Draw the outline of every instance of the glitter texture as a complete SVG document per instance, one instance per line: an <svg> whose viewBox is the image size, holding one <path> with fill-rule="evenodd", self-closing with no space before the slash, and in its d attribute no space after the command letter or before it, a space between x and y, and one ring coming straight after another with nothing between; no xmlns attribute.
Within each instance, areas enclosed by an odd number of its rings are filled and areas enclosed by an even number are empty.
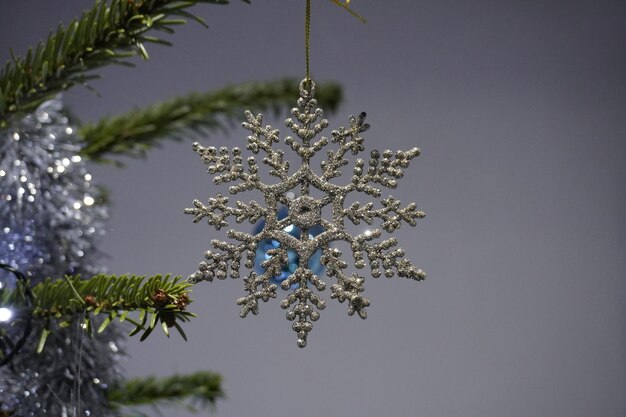
<svg viewBox="0 0 626 417"><path fill-rule="evenodd" d="M348 302L348 314L366 318L370 301L359 294L364 291L364 278L356 274L346 275L347 263L341 259L342 252L330 246L332 242L343 241L350 246L357 270L369 266L373 277L396 275L422 281L426 275L406 258L395 237L373 242L381 236L381 231L376 229L353 236L345 228L345 218L358 225L361 221L370 224L380 218L382 230L392 234L404 221L413 227L424 215L413 203L401 208L401 202L390 196L381 200L382 208L375 208L372 202L362 204L355 202L346 208L344 203L348 194L358 192L378 199L382 192L372 184L394 189L413 158L419 155L419 150L371 152L369 162L357 158L350 182L341 186L330 181L342 175L341 168L348 164L346 153L358 154L364 150L362 134L370 127L365 122L365 113L349 118L349 127L331 131L331 138L316 137L329 125L315 99L315 82L305 78L300 85L300 98L285 123L298 139L290 136L283 141L302 161L294 173L289 173L290 163L284 159L284 151L272 148L279 140L279 131L262 124L262 116L246 112L247 121L242 126L251 131L246 148L254 154L265 153L262 161L269 169L269 175L279 179L274 185L261 182L258 163L253 155L245 163L240 149L204 147L195 142L193 148L200 156L216 184L237 182L228 188L232 195L249 190L258 190L263 194L264 203L236 201L235 207L228 207L228 197L218 194L205 204L197 200L184 212L194 216L194 223L204 219L217 229L228 226L227 217L234 217L237 223L265 221L263 229L255 235L231 229L226 235L237 243L214 240L210 243L216 251L207 251L198 271L190 276L190 282L240 277L241 261L245 253L245 267L253 269L257 246L268 238L281 244L267 251L269 258L262 263L264 273L251 272L243 281L248 295L237 300L243 318L249 313L258 314L259 300L266 301L277 296L277 285L272 282L273 277L281 274L289 262L288 250L294 251L299 256L299 265L280 285L282 289L291 291L281 303L298 337L297 346L304 347L313 322L318 319L326 303L312 290L323 291L327 286L308 266L309 259L318 251L322 251L321 261L328 277L335 277L336 283L330 286L331 298ZM314 155L330 143L337 144L337 150L327 150L327 157L321 164L321 174L316 174L309 165ZM284 230L292 224L301 230L299 239ZM281 205L288 207L288 215L281 219L277 214ZM308 230L320 226L324 231L314 237ZM325 219L321 211L328 206L333 218ZM311 187L324 195L318 199L310 194Z"/></svg>

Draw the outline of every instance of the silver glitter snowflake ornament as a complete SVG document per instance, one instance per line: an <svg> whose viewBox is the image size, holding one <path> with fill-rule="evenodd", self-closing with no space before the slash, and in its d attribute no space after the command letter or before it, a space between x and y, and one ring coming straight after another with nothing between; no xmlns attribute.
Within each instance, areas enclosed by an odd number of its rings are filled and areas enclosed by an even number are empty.
<svg viewBox="0 0 626 417"><path fill-rule="evenodd" d="M344 271L349 265L341 259L342 252L330 245L336 241L344 241L350 245L356 269L364 269L368 264L374 277L398 275L420 281L426 276L408 260L393 237L375 243L382 233L377 229L353 236L345 230L345 218L357 225L362 221L369 224L380 218L382 230L391 233L398 229L404 221L412 226L425 214L417 210L415 202L401 208L401 202L390 196L381 200L382 208L375 208L372 202L362 204L355 202L345 208L347 194L357 191L379 199L381 192L374 184L393 189L409 164L420 152L418 148L402 151L372 151L368 162L357 158L350 183L339 185L329 181L342 175L341 169L349 163L345 156L349 152L355 155L364 150L362 134L370 127L365 122L365 113L349 118L349 127L331 131L331 139L317 136L329 125L315 99L315 83L307 78L300 83L300 98L285 123L298 139L290 136L283 141L301 158L301 165L291 175L282 150L272 148L279 140L279 131L262 124L262 115L255 116L247 110L243 127L253 132L248 138L247 149L255 154L264 153L263 163L269 167L269 174L279 180L273 184L262 183L256 158L251 155L244 164L241 149L204 147L194 142L193 148L201 157L216 184L235 182L228 190L232 195L249 190L258 190L263 194L264 203L236 201L235 207L228 207L228 197L218 194L205 204L197 200L184 213L194 215L194 223L206 218L208 224L218 229L228 226L227 218L234 217L237 223L265 221L263 229L257 235L230 229L226 235L237 243L214 240L210 243L216 251L207 251L198 271L189 277L190 282L240 277L241 260L245 256L245 268L253 269L257 245L267 238L279 243L277 247L269 250L263 263L264 273L251 272L243 281L248 295L237 300L237 304L242 306L240 314L243 318L250 312L258 314L259 300L266 301L277 296L277 285L272 283L272 278L281 274L288 260L287 250L295 251L299 258L298 266L292 274L280 283L282 289L290 292L281 303L298 336L298 347L306 346L308 333L312 330L312 322L318 319L326 303L312 290L323 291L327 285L309 269L309 260L318 249L322 251L321 263L325 266L326 276L336 278L336 283L330 287L331 297L341 302L348 301L348 315L356 313L364 320L369 300L360 295L364 290L364 278L354 273L349 275ZM315 173L309 164L314 155L328 145L329 141L338 145L337 149L327 151L327 157L321 164L321 174ZM315 226L321 226L324 231L315 237L307 232ZM288 207L288 215L279 220L277 214L282 205ZM328 205L332 214L332 219L322 218L322 209ZM294 237L287 231L294 226L301 229L300 238ZM310 192L311 187L320 191L323 197L315 199Z"/></svg>

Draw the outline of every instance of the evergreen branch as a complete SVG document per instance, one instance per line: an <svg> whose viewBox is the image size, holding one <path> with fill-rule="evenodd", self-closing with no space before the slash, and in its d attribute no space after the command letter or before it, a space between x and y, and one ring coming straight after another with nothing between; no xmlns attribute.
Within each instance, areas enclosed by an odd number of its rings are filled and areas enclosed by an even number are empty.
<svg viewBox="0 0 626 417"><path fill-rule="evenodd" d="M148 42L166 44L170 43L146 33L152 30L173 33L175 25L186 23L186 18L195 20L206 26L202 19L185 10L198 3L228 4L228 0L111 0L110 5L105 0L97 0L93 7L74 20L66 27L61 24L55 31L51 31L46 41L28 50L25 58L17 58L11 49L11 58L0 72L0 129L8 124L8 118L14 114L31 111L41 103L59 92L99 77L89 71L109 64L134 65L126 60L138 54L146 60L148 56L144 43Z"/></svg>
<svg viewBox="0 0 626 417"><path fill-rule="evenodd" d="M186 341L186 336L179 322L185 322L196 315L184 310L191 301L188 296L191 284L176 277L156 275L148 278L135 276L98 275L85 281L78 276L53 281L49 278L32 288L35 299L33 318L46 322L39 341L38 352L43 349L47 336L53 329L52 322L58 323L59 327L66 327L76 320L83 320L83 326L91 335L94 331L92 316L105 316L96 329L99 334L114 320L131 322L135 327L129 335L134 335L142 331L141 341L145 340L159 323L169 338L169 328L174 327ZM131 312L137 313L137 317L128 317Z"/></svg>
<svg viewBox="0 0 626 417"><path fill-rule="evenodd" d="M138 109L115 117L105 118L94 124L82 126L79 135L84 138L85 146L82 151L83 156L96 160L103 160L104 156L126 154L133 156L139 156L162 139L169 138L179 139L188 132L205 133L216 131L224 131L233 126L233 122L238 120L243 107L261 111L273 110L277 115L282 108L288 108L298 94L298 82L290 78L276 81L261 83L248 83L226 87L217 91L202 93L194 93L176 98L142 109ZM329 83L317 88L318 101L331 111L335 112L342 98L342 90L337 84Z"/></svg>
<svg viewBox="0 0 626 417"><path fill-rule="evenodd" d="M215 404L216 400L224 397L221 385L221 375L206 371L202 371L187 375L177 375L161 378L151 376L124 381L111 389L108 393L108 399L114 411L119 411L123 408L159 403L187 403L190 409L198 412L197 408L204 409Z"/></svg>

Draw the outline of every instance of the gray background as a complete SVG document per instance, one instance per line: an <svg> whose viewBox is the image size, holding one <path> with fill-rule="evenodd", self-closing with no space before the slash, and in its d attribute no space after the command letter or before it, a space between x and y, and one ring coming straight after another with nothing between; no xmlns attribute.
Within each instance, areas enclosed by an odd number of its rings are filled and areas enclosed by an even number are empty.
<svg viewBox="0 0 626 417"><path fill-rule="evenodd" d="M402 229L398 236L409 257L430 275L426 282L367 278L366 294L372 301L367 321L345 315L345 306L331 301L310 336L306 350L297 349L294 334L276 300L263 305L260 316L240 320L234 300L243 294L241 281L203 283L194 288L192 310L200 316L186 327L190 342L157 334L140 344L136 338L127 343L130 359L122 363L128 376L209 370L222 372L228 399L218 403L217 416L426 416L431 417L626 416L626 213L624 153L626 149L626 3L622 1L393 1L353 0L353 7L370 20L364 26L326 0L313 2L312 73L317 80L340 80L347 98L330 126L345 125L348 115L367 110L372 128L365 137L369 146L397 149L419 146L423 151L394 195L407 202L415 200L428 216L415 228ZM250 6L234 0L230 6L199 6L194 11L206 17L211 29L189 24L172 37L175 48L151 48L152 59L134 69L116 68L103 70L104 80L93 84L103 95L100 99L80 88L65 95L67 103L86 122L190 91L214 89L229 83L303 75L303 1L256 0ZM111 272L192 274L212 235L206 224L195 225L181 212L195 198L204 199L217 192L189 143L169 144L122 169L93 166L94 178L110 189L114 202L109 232L103 244ZM4 1L0 6L1 59L6 60L10 45L20 54L57 24L79 13L88 2ZM229 137L198 138L206 144L242 145L246 132L238 129Z"/></svg>

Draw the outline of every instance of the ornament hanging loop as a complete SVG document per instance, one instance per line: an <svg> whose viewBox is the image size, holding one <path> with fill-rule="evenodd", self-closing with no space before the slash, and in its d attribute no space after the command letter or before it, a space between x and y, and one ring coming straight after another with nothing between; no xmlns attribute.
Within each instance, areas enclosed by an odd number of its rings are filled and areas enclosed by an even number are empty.
<svg viewBox="0 0 626 417"><path fill-rule="evenodd" d="M311 99L314 98L315 94L315 90L316 86L315 82L311 79L307 77L300 82L299 88L300 96L307 99Z"/></svg>

